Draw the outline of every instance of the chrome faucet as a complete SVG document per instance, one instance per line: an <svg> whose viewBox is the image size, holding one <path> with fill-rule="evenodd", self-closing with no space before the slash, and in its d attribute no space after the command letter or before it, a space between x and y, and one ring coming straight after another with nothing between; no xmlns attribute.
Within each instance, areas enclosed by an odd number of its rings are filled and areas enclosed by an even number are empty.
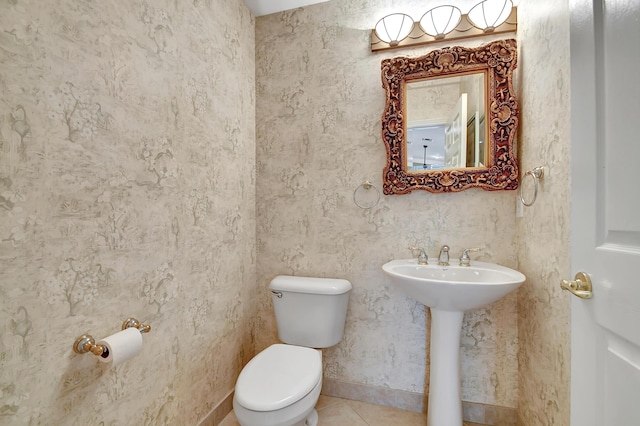
<svg viewBox="0 0 640 426"><path fill-rule="evenodd" d="M449 266L449 246L447 245L443 245L440 251L440 252L438 260L438 265L443 266Z"/></svg>
<svg viewBox="0 0 640 426"><path fill-rule="evenodd" d="M460 261L459 265L462 266L470 266L471 259L470 258L468 254L470 252L476 252L481 250L481 248L471 248L469 249L465 249L462 253L460 257Z"/></svg>
<svg viewBox="0 0 640 426"><path fill-rule="evenodd" d="M418 257L418 264L421 265L427 265L428 263L428 257L424 249L420 247L409 246L408 248L413 251L415 250L419 250L420 252L419 256Z"/></svg>

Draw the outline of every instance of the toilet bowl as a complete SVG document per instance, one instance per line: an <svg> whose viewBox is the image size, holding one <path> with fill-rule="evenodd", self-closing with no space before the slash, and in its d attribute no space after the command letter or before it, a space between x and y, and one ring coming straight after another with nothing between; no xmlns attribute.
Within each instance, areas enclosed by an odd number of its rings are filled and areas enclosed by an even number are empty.
<svg viewBox="0 0 640 426"><path fill-rule="evenodd" d="M273 344L258 354L244 367L237 380L233 402L234 413L241 426L317 426L318 414L314 408L319 398L322 385L322 354L319 349L335 345L341 340L344 330L348 299L351 286L350 281L339 279L279 276L270 281L279 339L286 344Z"/></svg>
<svg viewBox="0 0 640 426"><path fill-rule="evenodd" d="M247 364L238 378L233 403L235 413L239 423L244 426L317 426L317 414L314 409L319 397L322 384L322 364L320 351L314 349L292 345L274 344L260 353Z"/></svg>

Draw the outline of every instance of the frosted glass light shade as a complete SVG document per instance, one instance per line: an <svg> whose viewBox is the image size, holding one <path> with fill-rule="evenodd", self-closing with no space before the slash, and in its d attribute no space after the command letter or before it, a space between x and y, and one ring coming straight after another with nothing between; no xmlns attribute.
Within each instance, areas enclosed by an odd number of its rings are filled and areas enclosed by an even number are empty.
<svg viewBox="0 0 640 426"><path fill-rule="evenodd" d="M444 5L432 9L425 13L420 20L419 24L423 31L439 40L445 37L445 35L455 29L460 22L462 13L456 6Z"/></svg>
<svg viewBox="0 0 640 426"><path fill-rule="evenodd" d="M392 46L397 46L399 42L406 38L412 31L414 24L413 19L408 15L400 13L394 13L383 18L375 25L375 32L379 39L390 44Z"/></svg>
<svg viewBox="0 0 640 426"><path fill-rule="evenodd" d="M511 0L485 0L476 5L468 12L467 16L470 22L476 27L481 29L485 32L491 32L498 26L506 21L510 14L513 7L513 4Z"/></svg>

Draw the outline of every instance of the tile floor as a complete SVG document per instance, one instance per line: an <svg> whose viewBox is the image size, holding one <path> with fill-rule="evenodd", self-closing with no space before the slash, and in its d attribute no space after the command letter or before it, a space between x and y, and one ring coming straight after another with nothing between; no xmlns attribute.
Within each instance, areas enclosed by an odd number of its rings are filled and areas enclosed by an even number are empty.
<svg viewBox="0 0 640 426"><path fill-rule="evenodd" d="M426 414L403 410L396 408L371 404L363 402L331 397L321 395L318 403L316 406L320 418L318 426L415 426L426 425ZM232 410L218 426L240 426ZM478 424L474 423L465 422L463 426L483 426Z"/></svg>

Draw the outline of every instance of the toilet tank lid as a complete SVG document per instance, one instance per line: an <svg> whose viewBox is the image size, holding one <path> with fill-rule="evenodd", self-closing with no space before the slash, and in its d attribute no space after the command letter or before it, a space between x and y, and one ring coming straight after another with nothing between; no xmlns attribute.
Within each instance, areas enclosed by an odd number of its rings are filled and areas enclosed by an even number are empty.
<svg viewBox="0 0 640 426"><path fill-rule="evenodd" d="M269 287L272 290L294 292L301 293L320 294L333 295L346 293L352 289L352 285L349 281L344 279L326 278L306 277L279 275L272 280Z"/></svg>

